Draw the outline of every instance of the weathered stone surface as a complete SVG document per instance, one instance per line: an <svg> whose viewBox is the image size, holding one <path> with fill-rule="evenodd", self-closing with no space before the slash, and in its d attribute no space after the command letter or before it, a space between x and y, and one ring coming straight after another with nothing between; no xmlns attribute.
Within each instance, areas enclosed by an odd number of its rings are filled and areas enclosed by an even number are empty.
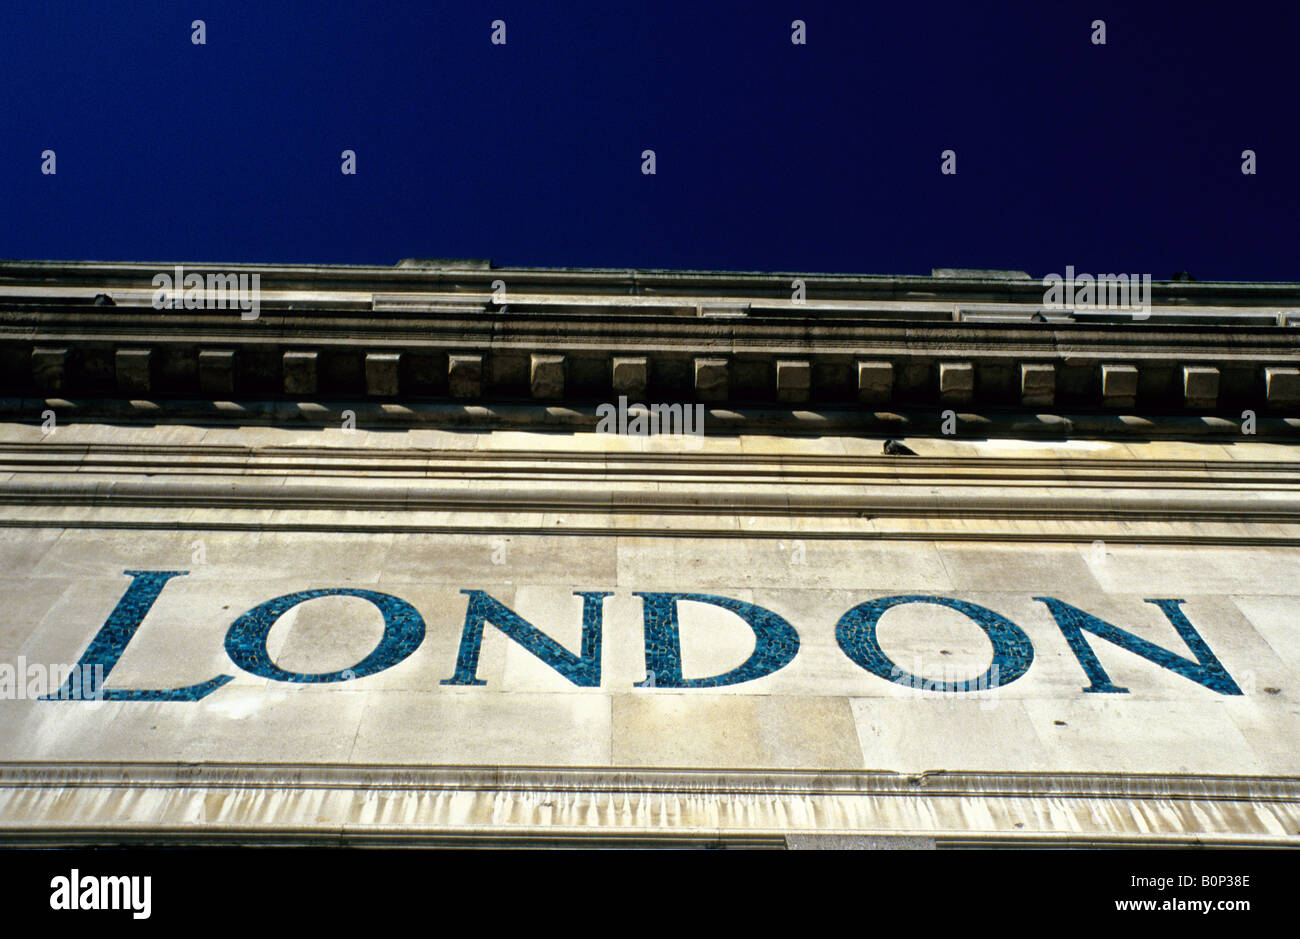
<svg viewBox="0 0 1300 939"><path fill-rule="evenodd" d="M778 400L791 403L805 402L809 400L811 387L811 367L808 360L777 360L776 365L776 379Z"/></svg>
<svg viewBox="0 0 1300 939"><path fill-rule="evenodd" d="M400 375L401 353L367 353L365 360L366 394L373 396L391 397L397 395L400 389Z"/></svg>
<svg viewBox="0 0 1300 939"><path fill-rule="evenodd" d="M1279 408L1300 406L1300 369L1285 367L1271 367L1265 369L1266 398L1270 407Z"/></svg>
<svg viewBox="0 0 1300 939"><path fill-rule="evenodd" d="M887 361L857 361L858 400L863 403L884 403L889 401L893 396L894 374L893 365Z"/></svg>
<svg viewBox="0 0 1300 939"><path fill-rule="evenodd" d="M235 353L233 349L200 349L198 356L198 373L200 390L207 396L230 396L234 389L234 357Z"/></svg>
<svg viewBox="0 0 1300 939"><path fill-rule="evenodd" d="M787 847L792 850L932 850L936 848L935 839L931 838L884 836L796 834L786 835Z"/></svg>
<svg viewBox="0 0 1300 939"><path fill-rule="evenodd" d="M868 847L992 840L1300 844L1300 712L1297 707L1300 498L1293 485L1300 362L1275 309L1300 289L1191 284L1157 285L1150 323L1034 321L1042 285L1026 279L809 277L810 303L792 308L783 278L703 274L363 269L308 286L306 270L266 272L260 320L148 306L148 282L125 267L81 268L63 285L47 266L4 265L0 297L26 310L0 337L0 475L0 836L209 837L638 837ZM9 670L75 664L96 638L126 644L112 660L108 701L45 701L7 681ZM702 434L596 433L595 407L611 394L673 402L713 400ZM934 405L977 393L985 413L963 412L957 436L937 430ZM508 311L482 308L494 277L510 281ZM1171 413L1216 398L1221 413ZM743 304L745 317L698 314ZM1249 434L1235 415L1259 407ZM115 307L84 302L111 289ZM152 571L153 594L132 586Z"/></svg>
<svg viewBox="0 0 1300 939"><path fill-rule="evenodd" d="M1101 367L1102 405L1108 408L1130 408L1135 405L1138 385L1138 370L1135 366L1118 364L1103 364Z"/></svg>
<svg viewBox="0 0 1300 939"><path fill-rule="evenodd" d="M118 390L124 393L148 393L151 385L151 371L150 367L151 351L147 349L120 348L115 351L115 365Z"/></svg>
<svg viewBox="0 0 1300 939"><path fill-rule="evenodd" d="M285 351L282 362L284 392L289 395L315 395L317 391L317 353L313 351Z"/></svg>
<svg viewBox="0 0 1300 939"><path fill-rule="evenodd" d="M482 377L483 357L477 354L453 354L448 357L448 380L449 392L453 398L476 398L482 394Z"/></svg>
<svg viewBox="0 0 1300 939"><path fill-rule="evenodd" d="M951 404L969 403L973 399L974 387L974 365L969 362L940 362L939 367L939 389L941 402Z"/></svg>
<svg viewBox="0 0 1300 939"><path fill-rule="evenodd" d="M391 535L383 532L225 531L123 532L64 529L52 540L27 530L0 533L1 597L31 613L0 631L0 661L73 661L132 581L122 570L189 570L166 584L108 683L114 688L171 688L228 673L235 679L198 703L108 702L98 707L24 701L5 704L0 760L325 761L358 764L528 765L671 768L1001 772L1072 772L1258 775L1300 774L1300 755L1283 745L1300 727L1286 690L1300 653L1279 589L1300 591L1300 562L1286 549L1224 548L1191 552L1177 546L1004 543L983 567L975 543L964 561L941 543L872 545L869 565L855 539L808 540L802 558L768 538L656 538L658 560L611 535L535 540L536 535ZM233 666L223 644L233 618L278 595L328 586L372 588L410 603L427 622L426 639L409 657L371 676L316 685L268 681ZM855 605L893 594L951 596L1015 622L1037 654L1026 674L1005 684L960 694L906 686L867 671L844 654L834 624ZM799 645L789 663L771 674L710 688L636 687L645 680L644 593L658 588L733 598L779 614L798 633ZM1085 695L1086 672L1063 644L1060 627L1039 596L1054 596L1186 658L1177 630L1145 596L1178 596L1191 625L1245 692L1229 696L1088 634L1103 667L1128 695ZM574 589L609 591L602 603L603 664L599 684L581 687L493 626L480 639L479 686L441 684L456 669L470 589L483 591L568 650L582 649L582 600ZM987 668L991 649L986 634L965 612L939 605L913 602L889 609L879 623L881 648L907 673L963 682ZM383 619L373 602L352 595L306 599L277 625L272 655L281 668L320 673L353 666L379 643ZM683 666L689 676L721 675L754 652L754 633L735 612L697 599L678 602ZM581 558L580 571L556 558ZM687 564L691 551L709 563Z"/></svg>
<svg viewBox="0 0 1300 939"><path fill-rule="evenodd" d="M612 359L611 373L613 393L633 397L641 397L645 395L648 379L648 359L643 356L628 357L616 356Z"/></svg>
<svg viewBox="0 0 1300 939"><path fill-rule="evenodd" d="M1027 407L1048 407L1054 404L1056 386L1056 370L1054 364L1026 363L1021 365L1021 404Z"/></svg>
<svg viewBox="0 0 1300 939"><path fill-rule="evenodd" d="M1184 402L1187 407L1198 409L1212 409L1216 407L1219 393L1220 375L1218 368L1206 366L1184 366L1182 370Z"/></svg>
<svg viewBox="0 0 1300 939"><path fill-rule="evenodd" d="M694 360L695 376L694 384L696 397L703 401L726 401L729 393L728 359L713 357L701 357Z"/></svg>
<svg viewBox="0 0 1300 939"><path fill-rule="evenodd" d="M530 357L530 387L533 398L550 399L558 399L564 397L566 372L566 359L564 355L532 353Z"/></svg>
<svg viewBox="0 0 1300 939"><path fill-rule="evenodd" d="M63 390L65 380L68 352L67 347L44 347L38 346L33 349L31 357L32 376L38 388L44 392L55 393Z"/></svg>

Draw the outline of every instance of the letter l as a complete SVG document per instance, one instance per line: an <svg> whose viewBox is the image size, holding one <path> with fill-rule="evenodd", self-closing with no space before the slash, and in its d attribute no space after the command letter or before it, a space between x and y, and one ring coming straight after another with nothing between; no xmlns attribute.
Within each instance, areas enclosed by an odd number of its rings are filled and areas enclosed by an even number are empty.
<svg viewBox="0 0 1300 939"><path fill-rule="evenodd" d="M101 666L105 683L144 618L153 605L167 581L176 576L186 575L188 571L127 571L122 572L132 577L133 581L78 662L77 666ZM115 690L100 688L102 700L169 701L198 701L231 680L233 676L219 675L199 684L168 690ZM39 700L73 700L70 675L58 692L42 696Z"/></svg>

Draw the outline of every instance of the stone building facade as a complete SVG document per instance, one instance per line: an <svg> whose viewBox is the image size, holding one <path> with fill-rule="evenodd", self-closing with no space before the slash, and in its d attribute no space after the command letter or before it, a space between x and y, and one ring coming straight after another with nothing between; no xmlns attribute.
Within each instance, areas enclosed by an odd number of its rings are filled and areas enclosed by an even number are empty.
<svg viewBox="0 0 1300 939"><path fill-rule="evenodd" d="M1300 285L1155 282L1146 310L1046 303L1043 282L1012 272L937 271L929 278L496 268L486 262L412 260L390 267L0 263L0 723L0 842L192 842L640 844L1300 844Z"/></svg>

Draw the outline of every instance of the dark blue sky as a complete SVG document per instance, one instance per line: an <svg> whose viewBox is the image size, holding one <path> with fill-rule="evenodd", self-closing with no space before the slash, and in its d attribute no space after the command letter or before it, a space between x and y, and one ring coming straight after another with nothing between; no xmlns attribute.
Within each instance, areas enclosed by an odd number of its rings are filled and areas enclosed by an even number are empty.
<svg viewBox="0 0 1300 939"><path fill-rule="evenodd" d="M1080 271L1149 273L1158 279L1186 269L1202 280L1300 280L1300 121L1296 106L1300 4L1079 2L973 3L591 3L65 2L0 8L0 258L392 264L402 257L485 257L504 265L924 273L937 266L1019 268L1040 276L1073 265ZM1258 175L1242 175L1240 153L1249 147L1258 154ZM940 175L940 151L956 150L958 175ZM490 22L507 21L507 45L490 44ZM57 151L57 175L40 175L40 153ZM357 176L339 172L344 148L357 151ZM206 20L207 45L191 45L190 22ZM1108 44L1091 45L1091 21L1106 20ZM793 19L807 22L807 46L789 42ZM642 176L640 153L657 152L657 175Z"/></svg>

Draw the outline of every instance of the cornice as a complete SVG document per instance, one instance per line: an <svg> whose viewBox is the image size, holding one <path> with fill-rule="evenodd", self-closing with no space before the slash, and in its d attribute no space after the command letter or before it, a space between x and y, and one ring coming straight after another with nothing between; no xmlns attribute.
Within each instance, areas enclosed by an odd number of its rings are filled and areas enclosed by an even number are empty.
<svg viewBox="0 0 1300 939"><path fill-rule="evenodd" d="M807 274L807 295L792 299L789 274L499 269L483 265L374 268L193 265L189 273L265 276L255 291L259 308L187 308L179 290L158 310L150 276L175 270L171 265L15 262L0 264L0 395L37 398L277 400L582 404L630 400L785 408L787 424L797 424L796 410L858 406L872 412L909 407L998 408L1033 414L1056 410L1119 410L1144 416L1177 409L1192 414L1291 416L1300 412L1300 284L1153 284L1149 308L1140 312L1045 307L1043 284L1026 276L869 277Z"/></svg>
<svg viewBox="0 0 1300 939"><path fill-rule="evenodd" d="M1126 843L1295 845L1300 831L1300 781L1290 777L962 772L935 771L916 774L860 771L637 769L617 767L441 767L301 764L0 763L0 843L119 843L139 837L164 842L214 842L233 836L265 843L374 842L520 836L535 839L679 838L783 840L789 834L812 833L926 837L944 843Z"/></svg>
<svg viewBox="0 0 1300 939"><path fill-rule="evenodd" d="M230 530L508 533L551 535L892 540L1024 541L1300 545L1300 475L1294 463L1278 461L1066 458L862 457L788 453L637 453L530 450L459 451L392 448L182 446L38 442L0 444L0 527L164 528Z"/></svg>
<svg viewBox="0 0 1300 939"><path fill-rule="evenodd" d="M713 271L495 266L491 262L415 261L391 265L343 265L232 263L174 260L145 262L0 260L0 285L85 284L147 287L153 275L182 266L188 271L258 273L265 289L325 286L332 289L381 290L390 288L473 287L490 293L492 280L503 279L519 288L534 287L547 291L576 288L627 294L667 294L695 291L789 299L792 280L800 279L819 294L918 300L930 297L1006 300L1042 298L1042 279L1009 272L960 271L927 275L887 275L854 273ZM1173 281L1152 279L1153 297L1164 302L1182 303L1221 298L1232 303L1300 305L1300 282Z"/></svg>

